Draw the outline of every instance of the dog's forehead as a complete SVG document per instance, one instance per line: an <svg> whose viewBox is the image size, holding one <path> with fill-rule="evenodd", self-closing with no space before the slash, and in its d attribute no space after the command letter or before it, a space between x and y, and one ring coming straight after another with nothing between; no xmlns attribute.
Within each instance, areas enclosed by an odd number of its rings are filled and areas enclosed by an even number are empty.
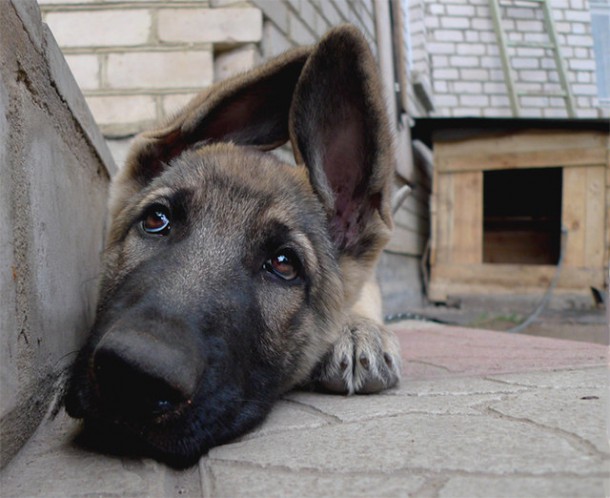
<svg viewBox="0 0 610 498"><path fill-rule="evenodd" d="M157 187L191 191L196 203L203 206L218 205L223 211L234 209L261 209L274 206L278 209L289 209L295 205L302 207L315 199L305 168L290 165L280 160L273 155L250 148L221 144L213 146L209 146L184 154L178 158L161 179ZM251 213L243 211L243 216Z"/></svg>
<svg viewBox="0 0 610 498"><path fill-rule="evenodd" d="M228 144L218 144L185 153L172 162L162 175L158 177L142 192L134 206L136 212L140 212L146 207L161 198L185 200L189 219L204 228L211 226L218 231L224 227L236 231L243 231L265 225L282 224L289 228L307 232L307 226L320 225L320 217L324 216L320 203L311 186L305 168L288 164L269 153L264 153L255 149L235 146Z"/></svg>

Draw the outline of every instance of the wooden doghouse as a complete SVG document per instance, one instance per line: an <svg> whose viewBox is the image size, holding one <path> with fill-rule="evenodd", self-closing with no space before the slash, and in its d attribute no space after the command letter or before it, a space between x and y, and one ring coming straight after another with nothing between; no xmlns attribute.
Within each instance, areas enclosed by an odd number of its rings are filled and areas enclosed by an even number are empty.
<svg viewBox="0 0 610 498"><path fill-rule="evenodd" d="M431 205L431 225L429 298L433 301L446 301L450 296L507 294L516 295L539 294L547 288L561 262L561 270L555 293L591 297L591 287L603 289L607 285L610 244L610 179L609 138L610 122L606 120L554 120L458 118L418 120L413 137L423 139L434 147L434 175Z"/></svg>

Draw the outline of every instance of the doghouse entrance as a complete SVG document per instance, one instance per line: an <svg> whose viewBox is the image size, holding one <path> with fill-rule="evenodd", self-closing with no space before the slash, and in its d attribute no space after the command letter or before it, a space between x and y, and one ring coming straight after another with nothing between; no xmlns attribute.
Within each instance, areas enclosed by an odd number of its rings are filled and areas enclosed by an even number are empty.
<svg viewBox="0 0 610 498"><path fill-rule="evenodd" d="M483 262L488 263L537 264L556 264L559 258L561 233L562 168L547 168L484 171L483 184Z"/></svg>

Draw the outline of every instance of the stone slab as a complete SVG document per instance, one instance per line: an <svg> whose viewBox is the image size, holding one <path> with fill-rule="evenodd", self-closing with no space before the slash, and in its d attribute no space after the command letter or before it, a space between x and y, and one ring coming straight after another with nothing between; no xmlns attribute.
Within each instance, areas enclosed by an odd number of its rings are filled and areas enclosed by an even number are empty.
<svg viewBox="0 0 610 498"><path fill-rule="evenodd" d="M603 345L514 334L431 324L421 325L413 322L407 326L401 325L392 327L397 333L403 349L404 377L411 379L495 374L560 369L572 366L594 366L607 364L607 347Z"/></svg>
<svg viewBox="0 0 610 498"><path fill-rule="evenodd" d="M490 497L604 497L604 484L610 477L610 457L604 445L605 422L603 412L607 388L606 365L592 366L596 357L582 357L585 366L551 370L538 363L533 372L464 375L445 370L445 377L403 379L401 386L378 395L348 397L306 392L291 392L284 397L260 427L236 441L213 449L195 467L179 473L150 460L128 460L91 453L71 443L79 426L61 413L56 420L47 422L0 476L4 496L163 496L178 497L303 496ZM450 337L456 330L435 326L422 329L431 330L424 351L444 350L446 334ZM485 352L489 337L498 337L494 332L471 335L469 349L456 349L455 362L461 363L460 352L474 352L478 336ZM568 355L562 346L545 342L545 349Z"/></svg>

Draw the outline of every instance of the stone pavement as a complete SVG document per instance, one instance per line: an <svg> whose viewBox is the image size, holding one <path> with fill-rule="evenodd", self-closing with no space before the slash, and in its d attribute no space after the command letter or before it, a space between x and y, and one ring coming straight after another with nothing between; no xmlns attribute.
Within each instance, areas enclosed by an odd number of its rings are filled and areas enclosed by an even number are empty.
<svg viewBox="0 0 610 498"><path fill-rule="evenodd" d="M39 497L125 496L130 497L226 497L379 496L422 497L609 497L610 459L607 429L608 370L606 346L593 344L411 322L403 322L394 326L400 337L405 364L401 387L378 395L344 397L293 391L282 399L262 426L236 442L215 448L194 467L180 473L150 460L129 460L90 453L70 443L79 426L62 412L53 420L49 418L1 475L0 497Z"/></svg>

